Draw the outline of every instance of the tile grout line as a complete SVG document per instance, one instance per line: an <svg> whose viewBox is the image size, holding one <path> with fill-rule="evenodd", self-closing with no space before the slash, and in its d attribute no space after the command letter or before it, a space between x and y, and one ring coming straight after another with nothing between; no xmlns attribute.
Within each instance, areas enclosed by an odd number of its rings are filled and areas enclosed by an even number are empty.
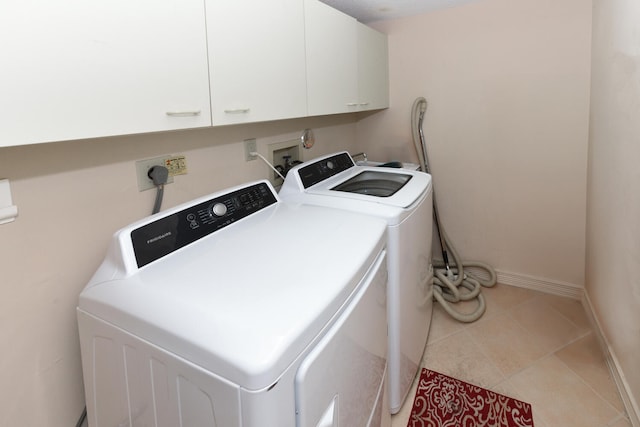
<svg viewBox="0 0 640 427"><path fill-rule="evenodd" d="M598 397L616 413L616 415L607 421L607 426L618 419L621 415L622 416L626 415L625 411L620 411L615 407L586 381L580 374L573 369L559 357L556 356L556 359L561 363L571 372L578 378L580 382L593 392Z"/></svg>

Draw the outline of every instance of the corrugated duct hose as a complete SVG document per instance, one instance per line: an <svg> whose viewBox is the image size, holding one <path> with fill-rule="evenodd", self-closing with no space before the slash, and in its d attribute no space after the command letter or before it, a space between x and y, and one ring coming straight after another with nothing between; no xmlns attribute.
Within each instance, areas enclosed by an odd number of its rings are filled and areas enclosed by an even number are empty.
<svg viewBox="0 0 640 427"><path fill-rule="evenodd" d="M496 272L489 264L475 261L462 261L447 235L440 221L434 189L433 196L433 209L434 221L438 235L443 259L434 259L434 277L433 281L434 289L434 297L451 316L460 322L472 322L478 319L484 314L486 307L485 301L481 291L481 286L490 287L496 285ZM427 173L431 174L429 167L425 139L422 127L428 103L424 97L420 97L415 100L412 109L412 117L411 121L413 141L417 152L421 169ZM454 309L452 304L462 301L469 301L477 298L477 307L472 313L462 313ZM489 279L484 279L464 270L469 267L485 270L489 273ZM449 262L449 253L453 256L453 266ZM467 290L461 292L460 287Z"/></svg>

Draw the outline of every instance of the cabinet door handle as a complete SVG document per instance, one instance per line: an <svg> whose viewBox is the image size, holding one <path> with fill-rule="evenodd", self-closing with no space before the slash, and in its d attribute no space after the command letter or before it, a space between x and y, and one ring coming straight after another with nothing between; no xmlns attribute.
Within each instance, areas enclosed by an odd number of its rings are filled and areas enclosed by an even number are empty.
<svg viewBox="0 0 640 427"><path fill-rule="evenodd" d="M369 105L369 102L363 102L359 103L359 106L365 106Z"/></svg>
<svg viewBox="0 0 640 427"><path fill-rule="evenodd" d="M355 102L353 102L345 104L350 107L358 106L359 104Z"/></svg>
<svg viewBox="0 0 640 427"><path fill-rule="evenodd" d="M250 110L250 108L240 108L236 109L225 109L224 112L228 114L241 114L248 113Z"/></svg>
<svg viewBox="0 0 640 427"><path fill-rule="evenodd" d="M166 114L167 116L176 117L180 117L197 116L201 114L201 110L194 110L192 111L167 111Z"/></svg>

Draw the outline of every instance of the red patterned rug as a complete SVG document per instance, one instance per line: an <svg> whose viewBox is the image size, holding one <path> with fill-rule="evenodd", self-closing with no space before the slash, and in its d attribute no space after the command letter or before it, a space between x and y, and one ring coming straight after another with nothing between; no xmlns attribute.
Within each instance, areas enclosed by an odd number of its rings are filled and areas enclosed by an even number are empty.
<svg viewBox="0 0 640 427"><path fill-rule="evenodd" d="M408 427L533 427L532 405L427 369L423 369L420 378L409 421Z"/></svg>

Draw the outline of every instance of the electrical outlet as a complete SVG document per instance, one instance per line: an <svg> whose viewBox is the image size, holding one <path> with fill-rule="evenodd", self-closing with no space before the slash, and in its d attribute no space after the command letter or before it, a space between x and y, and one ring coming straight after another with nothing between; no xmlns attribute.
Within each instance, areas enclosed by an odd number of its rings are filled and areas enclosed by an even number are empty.
<svg viewBox="0 0 640 427"><path fill-rule="evenodd" d="M257 146L256 139L254 138L252 139L248 139L244 140L245 160L245 161L249 161L256 160L258 156L250 154L257 151Z"/></svg>
<svg viewBox="0 0 640 427"><path fill-rule="evenodd" d="M148 176L149 170L154 166L163 166L167 167L167 160L175 159L177 157L169 155L165 156L136 161L136 171L139 191L144 191L150 189L155 188L153 181ZM170 174L167 181L168 184L173 182L173 176ZM186 171L186 165L185 167L185 173Z"/></svg>

